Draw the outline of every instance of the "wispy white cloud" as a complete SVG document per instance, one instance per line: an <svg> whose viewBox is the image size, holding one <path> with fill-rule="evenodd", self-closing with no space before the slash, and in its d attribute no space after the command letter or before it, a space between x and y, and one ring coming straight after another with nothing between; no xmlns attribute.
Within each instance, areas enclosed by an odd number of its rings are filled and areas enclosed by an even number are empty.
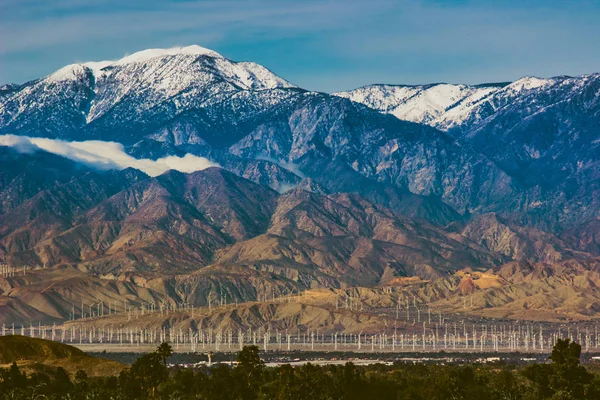
<svg viewBox="0 0 600 400"><path fill-rule="evenodd" d="M88 1L72 0L59 0L54 2L5 0L6 4L0 7L0 83L21 82L43 76L69 63L117 58L147 48L169 47L196 44L213 49L234 60L247 60L261 62L268 67L278 69L267 59L281 52L263 53L263 59L258 54L262 45L266 47L288 40L304 40L315 35L328 38L337 29L354 22L359 23L365 16L381 12L381 5L389 4L389 0L373 0L368 3L356 0L345 0L342 7L340 1L322 0L291 1L279 0L160 1L145 1L117 2L113 0Z"/></svg>
<svg viewBox="0 0 600 400"><path fill-rule="evenodd" d="M301 178L305 178L304 174L301 170L301 166L291 161L287 161L274 158L269 156L265 154L258 155L255 159L267 161L276 164L285 169L292 172Z"/></svg>
<svg viewBox="0 0 600 400"><path fill-rule="evenodd" d="M116 142L94 141L69 142L60 140L11 135L0 135L0 146L9 146L20 152L27 153L38 151L44 151L62 156L69 159L82 163L94 168L103 170L112 169L124 169L130 167L140 170L151 176L157 176L171 169L187 173L193 172L219 165L205 158L189 154L182 157L169 156L155 160L147 159L137 159L126 153L122 145Z"/></svg>
<svg viewBox="0 0 600 400"><path fill-rule="evenodd" d="M274 189L281 194L285 193L294 189L299 185L295 183L287 183L285 182L280 184L275 188Z"/></svg>
<svg viewBox="0 0 600 400"><path fill-rule="evenodd" d="M53 45L120 38L124 35L139 35L178 34L193 31L200 34L222 32L214 38L244 34L254 36L275 32L278 37L301 34L319 29L332 28L344 23L344 19L352 15L359 16L361 11L371 8L382 0L375 0L368 6L340 8L338 2L308 0L304 2L240 0L165 2L147 2L145 7L124 6L110 0L97 1L94 8L85 5L90 2L69 1L61 0L50 6L34 2L28 5L15 5L13 9L5 6L1 25L10 39L0 41L0 53L38 49ZM32 19L32 14L37 14L38 20ZM351 0L350 3L361 4Z"/></svg>

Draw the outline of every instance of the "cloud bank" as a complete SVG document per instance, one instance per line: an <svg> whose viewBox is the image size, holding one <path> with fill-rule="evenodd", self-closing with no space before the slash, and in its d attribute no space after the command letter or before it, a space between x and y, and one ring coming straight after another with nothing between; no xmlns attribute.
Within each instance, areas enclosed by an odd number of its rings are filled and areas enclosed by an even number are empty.
<svg viewBox="0 0 600 400"><path fill-rule="evenodd" d="M114 142L94 141L69 142L60 140L43 138L33 138L24 136L8 135L0 135L0 146L9 146L22 153L30 153L41 150L58 155L100 170L134 168L142 171L150 176L157 176L171 169L186 173L190 173L219 165L203 157L187 154L183 157L169 156L155 160L147 159L137 159L126 153L122 144Z"/></svg>

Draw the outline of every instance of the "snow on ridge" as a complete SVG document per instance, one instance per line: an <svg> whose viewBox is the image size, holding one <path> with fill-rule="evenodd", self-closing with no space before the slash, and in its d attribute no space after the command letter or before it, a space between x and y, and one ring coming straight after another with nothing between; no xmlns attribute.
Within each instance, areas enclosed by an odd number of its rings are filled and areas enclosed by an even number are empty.
<svg viewBox="0 0 600 400"><path fill-rule="evenodd" d="M385 113L391 114L402 120L426 124L434 126L452 109L456 115L460 105L470 105L500 88L492 85L474 86L459 84L437 83L438 84L418 85L373 85L360 88L347 92L334 93L335 95L347 98L353 101L358 102Z"/></svg>
<svg viewBox="0 0 600 400"><path fill-rule="evenodd" d="M90 69L96 78L100 78L106 74L105 68L115 66L126 66L171 56L196 56L205 55L214 58L216 67L229 81L234 82L245 89L270 89L279 87L292 88L296 86L276 75L264 66L251 62L236 62L227 59L215 51L196 45L163 49L148 49L137 52L117 60L94 61L71 64L66 66L46 77L46 79L52 82L71 80L80 76ZM190 64L193 60L187 61L183 59L172 65L186 73L183 65Z"/></svg>
<svg viewBox="0 0 600 400"><path fill-rule="evenodd" d="M224 57L218 53L212 50L196 45L189 45L191 46L180 47L176 47L164 49L159 48L142 50L126 56L117 60L93 61L74 64L70 65L64 68L75 66L73 65L81 65L92 70L95 76L101 75L102 69L111 66L120 66L130 64L143 62L158 58L169 56L184 55L193 55L195 56L206 55L211 57L223 59Z"/></svg>
<svg viewBox="0 0 600 400"><path fill-rule="evenodd" d="M113 61L101 61L97 62L87 62L83 64L80 64L92 70L94 76L98 76L102 73L101 70L106 67L113 65Z"/></svg>
<svg viewBox="0 0 600 400"><path fill-rule="evenodd" d="M105 113L125 97L128 92L140 97L132 96L129 100L136 99L136 103L129 106L133 113L142 113L163 102L167 101L179 111L192 107L196 107L209 98L225 98L240 90L256 91L280 88L297 88L292 84L261 65L251 62L238 62L232 61L211 50L198 46L189 46L166 49L150 49L135 53L119 60L90 62L67 65L38 82L38 88L44 92L46 84L64 83L65 90L70 90L72 83L74 88L89 87L95 93L85 113L86 123L90 123ZM207 59L197 63L198 55L207 55ZM52 97L40 96L44 99Z"/></svg>
<svg viewBox="0 0 600 400"><path fill-rule="evenodd" d="M216 65L220 72L228 81L233 82L243 88L248 90L255 89L292 88L296 86L275 74L261 65L251 62L234 62L224 58L217 61Z"/></svg>
<svg viewBox="0 0 600 400"><path fill-rule="evenodd" d="M555 83L558 80L554 78L540 78L532 76L526 76L513 82L506 87L506 90L512 90L516 91L537 89L551 85Z"/></svg>
<svg viewBox="0 0 600 400"><path fill-rule="evenodd" d="M570 84L581 85L594 78L600 76L599 72L598 73L585 74L574 76L568 76L566 75L547 78L541 78L534 76L525 76L511 83L504 88L507 91L512 91L516 92L526 90L542 89L559 84Z"/></svg>
<svg viewBox="0 0 600 400"><path fill-rule="evenodd" d="M471 85L442 83L426 85L389 85L379 84L364 86L350 91L333 94L368 106L381 112L391 114L402 120L426 124L441 130L446 131L462 124L467 120L476 121L482 118L485 113L480 113L481 108L484 104L495 109L522 95L534 95L541 91L550 90L557 85L571 85L573 91L577 90L589 80L600 76L600 74L589 74L574 77L562 76L547 78L540 78L532 76L526 76L508 84L491 84Z"/></svg>
<svg viewBox="0 0 600 400"><path fill-rule="evenodd" d="M142 62L161 57L179 55L206 55L216 58L225 59L222 55L212 50L196 45L189 45L191 46L169 48L165 49L148 49L140 51L116 60L93 61L76 63L67 65L52 73L45 78L48 82L57 82L74 79L73 78L85 73L85 68L90 69L96 77L102 75L102 69L111 66L118 66Z"/></svg>
<svg viewBox="0 0 600 400"><path fill-rule="evenodd" d="M120 59L113 63L113 65L122 65L131 63L142 62L155 58L177 55L193 55L197 56L202 55L206 55L217 58L223 58L223 56L212 50L196 45L190 45L192 46L180 47L176 47L165 49L148 49L137 52Z"/></svg>
<svg viewBox="0 0 600 400"><path fill-rule="evenodd" d="M284 87L285 88L292 88L296 87L295 85L275 74L267 68L259 64L252 62L243 61L234 63L237 71L243 70L248 75L239 74L239 77L248 88L253 87L255 81L257 80L261 82L268 88Z"/></svg>
<svg viewBox="0 0 600 400"><path fill-rule="evenodd" d="M85 74L86 70L84 66L80 64L72 64L61 68L46 77L45 80L48 82L59 82L71 80L75 78L79 77Z"/></svg>

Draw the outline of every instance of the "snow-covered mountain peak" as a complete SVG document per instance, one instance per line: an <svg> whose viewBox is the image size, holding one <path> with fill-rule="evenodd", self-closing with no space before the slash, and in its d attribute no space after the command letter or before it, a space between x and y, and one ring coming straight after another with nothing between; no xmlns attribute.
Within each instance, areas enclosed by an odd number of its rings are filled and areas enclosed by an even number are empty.
<svg viewBox="0 0 600 400"><path fill-rule="evenodd" d="M8 126L16 121L21 114L30 109L32 115L37 115L34 110L42 109L46 105L55 112L60 109L68 110L71 119L62 118L57 124L65 131L69 129L81 129L104 115L119 121L133 119L141 124L160 118L165 112L172 116L208 107L212 104L228 100L244 93L251 98L254 92L297 87L257 63L232 61L211 50L198 46L188 46L165 49L149 49L132 54L118 60L77 63L68 65L43 78L22 85L20 90L3 89L0 93L0 125ZM264 96L271 102L279 101L287 97L283 91ZM47 118L40 117L39 124L47 124Z"/></svg>
<svg viewBox="0 0 600 400"><path fill-rule="evenodd" d="M196 45L190 45L192 46L180 47L176 47L165 49L147 49L134 53L114 62L113 65L122 65L131 63L144 62L156 58L178 55L189 55L196 56L205 55L217 58L223 58L223 56L212 50Z"/></svg>
<svg viewBox="0 0 600 400"><path fill-rule="evenodd" d="M435 126L437 121L447 112L463 103L470 104L497 90L497 86L472 86L457 84L438 83L438 84L408 86L404 85L374 85L362 87L348 92L335 93L335 95L346 98L366 105L377 110L394 115L400 119L419 123L423 123Z"/></svg>
<svg viewBox="0 0 600 400"><path fill-rule="evenodd" d="M94 61L82 63L80 64L92 70L95 76L98 76L102 74L102 69L112 66L122 66L131 64L147 62L151 60L165 57L182 55L195 57L203 55L223 59L224 57L220 54L212 50L196 45L189 45L191 46L169 48L165 49L158 49L160 48L142 50L126 56L117 60Z"/></svg>
<svg viewBox="0 0 600 400"><path fill-rule="evenodd" d="M94 61L71 64L58 70L38 82L44 84L71 81L71 82L82 81L83 77L87 76L92 79L92 85L101 85L113 78L119 81L120 90L129 87L135 82L135 86L140 85L173 95L191 86L202 87L225 81L239 90L259 90L281 88L297 88L292 84L261 65L251 62L238 62L232 61L212 50L196 45L163 49L149 49L140 51L116 60ZM199 59L200 55L207 58Z"/></svg>
<svg viewBox="0 0 600 400"><path fill-rule="evenodd" d="M478 85L474 86L461 84L438 84L415 86L372 85L363 87L350 91L335 94L358 102L382 112L391 114L402 120L427 124L438 129L447 131L469 122L473 126L505 106L513 104L519 98L536 96L542 92L560 90L568 90L576 92L591 79L592 74L575 77L566 77L541 78L533 76L526 76L510 83ZM543 108L543 102L528 102L529 106L536 105Z"/></svg>
<svg viewBox="0 0 600 400"><path fill-rule="evenodd" d="M93 69L96 79L94 90L96 94L92 102L86 119L88 123L107 112L122 99L126 99L131 106L133 115L144 110L151 110L159 105L166 106L178 113L193 107L201 107L204 101L228 98L238 92L248 90L253 91L280 88L291 88L295 86L276 75L263 66L249 62L234 62L210 50L197 46L160 50L153 49L139 52L108 65L100 63L86 66ZM141 97L133 101L133 97Z"/></svg>
<svg viewBox="0 0 600 400"><path fill-rule="evenodd" d="M66 81L70 81L76 79L78 79L86 74L87 69L84 65L80 64L72 64L64 67L47 76L44 80L48 83L56 83Z"/></svg>
<svg viewBox="0 0 600 400"><path fill-rule="evenodd" d="M531 90L546 87L552 85L557 81L553 78L545 79L532 76L526 76L517 80L508 85L505 89L507 91L514 91Z"/></svg>
<svg viewBox="0 0 600 400"><path fill-rule="evenodd" d="M93 61L68 65L44 78L46 82L57 82L71 80L78 80L82 75L91 71L97 82L107 79L108 75L121 74L131 75L128 79L139 81L151 82L161 88L173 90L173 84L178 87L200 82L207 79L207 75L218 75L223 79L245 90L254 90L278 88L290 88L296 86L279 77L261 65L251 62L237 62L227 59L215 51L196 45L192 46L142 50L117 60ZM209 56L207 60L198 63L198 56Z"/></svg>
<svg viewBox="0 0 600 400"><path fill-rule="evenodd" d="M71 64L64 67L47 76L46 79L52 82L58 82L77 78L86 72L86 68L92 71L93 75L97 77L102 76L104 68L118 66L125 66L131 64L142 63L161 58L180 55L189 56L199 56L204 55L220 59L225 59L222 55L212 50L196 45L168 48L166 49L148 49L133 53L117 60L94 61Z"/></svg>

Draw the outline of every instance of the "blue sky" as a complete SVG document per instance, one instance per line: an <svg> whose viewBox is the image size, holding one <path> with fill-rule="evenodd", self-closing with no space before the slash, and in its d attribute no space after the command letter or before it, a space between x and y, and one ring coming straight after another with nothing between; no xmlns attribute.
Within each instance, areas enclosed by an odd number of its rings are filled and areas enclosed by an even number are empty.
<svg viewBox="0 0 600 400"><path fill-rule="evenodd" d="M305 88L330 92L353 88L371 83L411 84L436 82L475 83L513 80L526 75L546 76L575 75L600 71L600 0L554 1L520 0L438 1L428 0L319 0L288 1L284 0L144 0L0 0L0 83L14 82L19 83L46 75L64 65L75 62L115 59L142 49L196 44L213 49L233 60L250 60L262 64L281 76Z"/></svg>

